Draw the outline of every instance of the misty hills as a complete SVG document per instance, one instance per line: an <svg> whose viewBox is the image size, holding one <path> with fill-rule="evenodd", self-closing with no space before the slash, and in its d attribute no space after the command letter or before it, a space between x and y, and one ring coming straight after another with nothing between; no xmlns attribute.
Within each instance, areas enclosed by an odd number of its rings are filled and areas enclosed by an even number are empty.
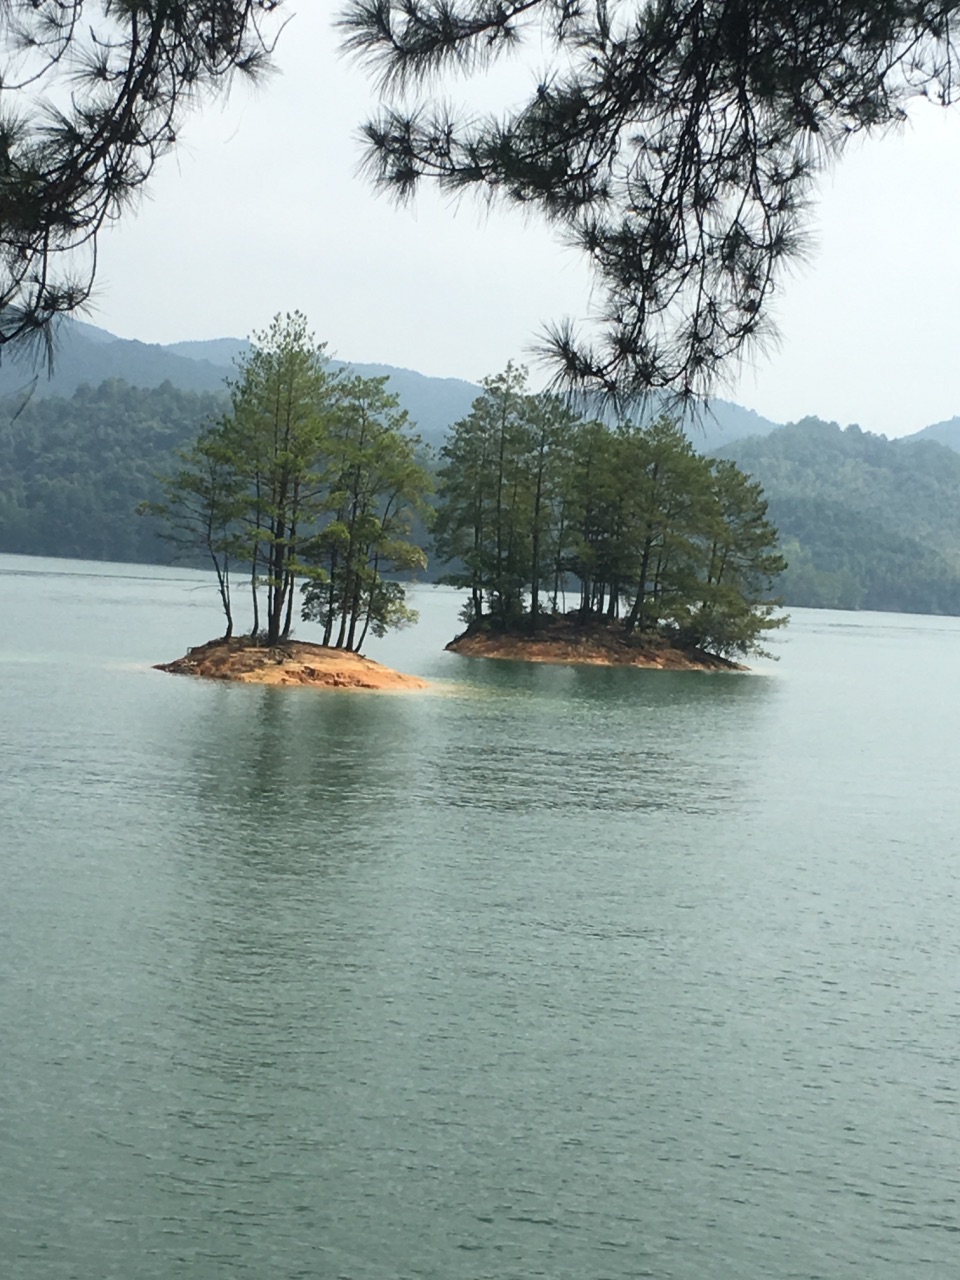
<svg viewBox="0 0 960 1280"><path fill-rule="evenodd" d="M930 425L913 434L901 439L907 441L932 441L943 445L955 451L960 452L960 417L954 417L948 420Z"/></svg>
<svg viewBox="0 0 960 1280"><path fill-rule="evenodd" d="M156 496L155 477L172 469L174 451L193 439L202 422L224 411L226 383L247 343L233 338L157 346L118 338L96 327L73 321L62 326L54 375L49 379L8 361L0 367L0 466L0 551L165 563L171 556L152 523L133 514L139 502ZM932 425L910 437L893 441L812 418L782 427L740 406L717 400L685 426L697 449L732 458L762 483L790 566L780 585L788 604L820 606L960 614L960 417ZM464 416L481 388L463 380L434 378L383 364L352 364L363 376L385 376L427 441L439 448L450 424Z"/></svg>
<svg viewBox="0 0 960 1280"><path fill-rule="evenodd" d="M960 454L924 433L897 440L807 418L759 437L742 440L717 451L734 461L762 484L789 566L778 587L790 605L960 615Z"/></svg>
<svg viewBox="0 0 960 1280"><path fill-rule="evenodd" d="M236 377L236 359L250 347L245 340L230 338L158 345L118 338L110 332L82 322L64 321L58 330L54 368L49 377L45 369L38 372L26 361L10 360L0 366L0 397L70 398L81 385L96 388L106 381L119 379L134 388L155 389L167 383L179 391L225 395L227 380ZM349 367L363 376L385 376L427 442L438 444L452 422L466 415L480 388L464 380L431 377L386 365L353 363Z"/></svg>
<svg viewBox="0 0 960 1280"><path fill-rule="evenodd" d="M58 331L53 373L38 372L28 363L11 359L0 366L0 396L69 397L81 386L97 387L106 380L119 379L136 388L158 388L165 382L182 391L225 392L226 380L236 375L236 361L250 346L245 339L229 338L158 345L120 338L85 321L65 320ZM424 439L438 449L450 425L467 415L481 387L461 379L432 377L390 365L349 361L349 367L364 377L385 376ZM714 399L704 410L689 416L685 426L697 449L707 451L743 437L770 432L778 425L732 402ZM655 403L648 408L648 415L657 412Z"/></svg>
<svg viewBox="0 0 960 1280"><path fill-rule="evenodd" d="M9 357L0 366L0 397L23 396L28 392L37 397L69 397L81 385L97 386L108 379L120 379L134 387L154 388L166 381L181 390L203 392L223 391L225 377L230 371L229 360L221 366L204 357L187 357L165 347L117 338L106 331L84 323L70 320L61 323L56 334L54 367L51 373L23 358Z"/></svg>

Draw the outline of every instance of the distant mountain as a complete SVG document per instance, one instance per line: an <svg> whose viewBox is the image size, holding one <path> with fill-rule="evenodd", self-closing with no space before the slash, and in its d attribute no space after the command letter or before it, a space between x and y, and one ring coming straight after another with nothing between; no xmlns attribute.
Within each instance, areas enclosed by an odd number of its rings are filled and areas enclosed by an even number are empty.
<svg viewBox="0 0 960 1280"><path fill-rule="evenodd" d="M24 395L33 377L7 363L0 367L0 389L17 393L0 402L0 550L109 559L162 560L170 558L153 525L133 514L139 502L156 496L156 477L175 465L174 450L193 439L200 424L223 411L228 362L246 348L239 339L179 343L164 347L123 340L87 324L75 323L63 327L56 373L52 380L38 379L34 395ZM790 566L782 582L787 601L797 605L960 614L960 454L929 437L960 428L960 418L896 442L812 419L782 427L730 402L716 401L686 424L698 449L733 458L763 484ZM424 436L439 447L450 424L465 416L480 388L463 380L434 378L380 364L352 365L363 376L387 376Z"/></svg>
<svg viewBox="0 0 960 1280"><path fill-rule="evenodd" d="M810 418L761 436L742 440L716 451L733 460L760 482L769 501L769 516L780 531L782 547L790 566L780 583L787 604L959 615L960 603L960 455L931 439L894 440Z"/></svg>
<svg viewBox="0 0 960 1280"><path fill-rule="evenodd" d="M0 397L21 396L70 398L78 387L85 385L95 388L105 381L119 379L137 388L158 388L168 381L176 390L224 393L227 379L236 376L236 359L250 347L246 340L229 338L158 345L123 339L84 322L64 321L58 332L54 370L50 376L22 361L10 360L0 365ZM467 414L481 388L459 379L433 378L412 371L379 364L349 364L362 376L387 376L422 436L438 448L450 424Z"/></svg>
<svg viewBox="0 0 960 1280"><path fill-rule="evenodd" d="M236 361L250 346L245 339L226 338L159 345L124 339L86 322L66 320L58 332L55 364L52 376L12 359L0 365L0 396L32 395L36 397L62 396L68 399L81 384L97 387L106 380L121 379L133 387L156 388L167 382L181 391L223 392L228 378L236 375ZM438 449L450 425L466 415L482 388L465 380L433 377L383 364L345 362L363 376L386 376L423 437ZM724 400L712 400L707 406L688 415L684 426L698 450L707 452L740 438L769 433L778 425L743 407ZM646 417L656 414L659 408L655 402L648 406Z"/></svg>
<svg viewBox="0 0 960 1280"><path fill-rule="evenodd" d="M80 385L98 386L106 380L119 379L134 387L155 388L167 382L179 390L202 392L223 390L228 369L204 359L188 358L161 346L122 339L83 322L63 321L56 336L54 370L48 377L46 369L37 370L25 361L10 357L0 364L0 396L18 396L29 392L38 397L60 396L69 398Z"/></svg>
<svg viewBox="0 0 960 1280"><path fill-rule="evenodd" d="M205 361L219 368L230 370L236 368L236 362L250 347L248 340L233 338L211 339L213 340L185 341L165 345L160 349L193 360Z"/></svg>
<svg viewBox="0 0 960 1280"><path fill-rule="evenodd" d="M922 441L932 441L943 445L955 451L960 453L960 417L954 417L948 420L932 424L909 436L901 437L900 443L906 443Z"/></svg>
<svg viewBox="0 0 960 1280"><path fill-rule="evenodd" d="M684 418L683 427L688 437L699 452L709 453L740 439L767 435L781 425L735 403L718 399L711 399L701 411L692 411Z"/></svg>

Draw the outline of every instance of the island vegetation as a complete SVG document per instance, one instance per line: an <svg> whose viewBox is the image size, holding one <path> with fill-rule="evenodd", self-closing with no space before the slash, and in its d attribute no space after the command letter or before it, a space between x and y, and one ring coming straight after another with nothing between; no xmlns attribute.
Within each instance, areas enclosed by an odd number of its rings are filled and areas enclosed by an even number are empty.
<svg viewBox="0 0 960 1280"><path fill-rule="evenodd" d="M356 654L368 636L415 619L401 583L387 575L425 567L426 553L409 537L415 515L424 512L432 478L417 454L421 443L382 378L353 377L331 365L300 312L276 317L267 331L255 335L230 389L231 410L203 428L193 444L179 453L180 468L162 481L162 498L142 509L163 522L165 536L187 555L203 550L213 568L226 626L219 647L207 645L165 669L277 683L277 664L298 667L294 683L352 683L327 677L324 649ZM303 593L301 616L323 627L322 645L291 645L297 586ZM236 567L240 565L249 589L252 622L245 638L235 637ZM272 657L263 662L249 650L266 650Z"/></svg>
<svg viewBox="0 0 960 1280"><path fill-rule="evenodd" d="M786 605L960 615L960 512L955 499L960 483L958 437L941 426L896 441L813 419L760 433L742 410L723 430L753 433L719 448L709 411L701 429L692 419L683 425L695 449L733 461L762 486L788 567L776 583ZM163 501L158 475L171 475L182 466L177 450L189 450L203 429L232 409L228 392L199 391L168 382L152 387L129 385L150 372L136 360L150 353L153 373L179 377L183 367L204 364L139 344L85 339L82 333L64 338L62 374L117 368L128 381L112 378L50 396L42 386L0 399L0 552L154 564L169 564L172 550L157 520L137 519L136 507ZM417 431L440 450L450 423L469 416L471 400L483 390L456 383L457 398L444 380L421 378L413 389L393 370L385 387L417 423ZM425 552L431 549L426 520L417 515L409 537ZM181 547L176 552L183 563L198 566L209 562L202 548ZM371 366L344 366L340 379L387 374ZM448 568L434 555L422 576L428 580ZM96 366L90 353L112 351L111 360ZM437 461L429 450L417 454L430 469ZM13 361L0 369L10 386Z"/></svg>
<svg viewBox="0 0 960 1280"><path fill-rule="evenodd" d="M528 392L525 371L512 365L486 382L468 417L454 425L441 454L435 541L438 556L453 565L441 580L467 590L466 633L453 644L459 651L504 656L537 655L580 653L584 660L664 665L664 648L671 648L703 665L761 650L763 637L785 623L772 587L785 566L760 486L731 463L699 456L675 421L665 416L646 426L581 419L562 398ZM504 648L504 635L517 642Z"/></svg>
<svg viewBox="0 0 960 1280"><path fill-rule="evenodd" d="M454 648L476 654L481 636L513 637L517 655L541 660L544 641L555 659L648 665L720 666L733 656L758 651L764 634L784 623L770 588L784 566L760 488L729 461L709 461L696 453L677 423L664 416L648 426L583 419L558 395L529 392L525 370L513 365L486 380L468 415L454 425L441 452L435 538L437 556L451 566L444 580L468 591L464 614L471 643L461 638ZM415 519L426 517L432 482L420 440L383 378L364 378L334 367L299 312L276 318L239 359L228 411L204 426L162 483L162 497L142 506L181 554L204 553L213 568L225 623L224 635L164 669L198 674L298 683L321 674L321 651L356 654L368 638L413 620L404 577L426 568L426 553L411 536ZM322 628L319 646L292 646L298 587L301 618ZM246 581L252 617L246 635L236 634L238 583ZM683 655L682 662L665 659L668 649Z"/></svg>

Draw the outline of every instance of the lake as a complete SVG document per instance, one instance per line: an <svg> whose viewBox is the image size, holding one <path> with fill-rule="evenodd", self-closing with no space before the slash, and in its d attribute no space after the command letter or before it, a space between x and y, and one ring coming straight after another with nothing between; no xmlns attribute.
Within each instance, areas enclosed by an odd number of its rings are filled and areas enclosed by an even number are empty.
<svg viewBox="0 0 960 1280"><path fill-rule="evenodd" d="M367 646L368 655L437 682L427 694L363 694L206 683L151 670L223 629L208 576L197 572L0 556L0 1044L0 1257L9 1280L407 1280L811 1280L953 1278L960 1253L960 619L799 611L753 674L664 673L474 661L441 651L457 628L458 599L452 591L418 588L419 626Z"/></svg>

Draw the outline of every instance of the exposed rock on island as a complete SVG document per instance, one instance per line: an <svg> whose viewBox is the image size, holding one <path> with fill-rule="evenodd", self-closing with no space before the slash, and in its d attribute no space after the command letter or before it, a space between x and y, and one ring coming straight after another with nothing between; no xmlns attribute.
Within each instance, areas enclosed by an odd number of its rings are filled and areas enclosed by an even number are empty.
<svg viewBox="0 0 960 1280"><path fill-rule="evenodd" d="M323 688L385 691L420 690L427 688L428 683L420 678L395 671L354 652L300 641L289 641L272 648L253 646L245 637L227 640L218 639L188 650L186 656L169 663L157 664L156 669L168 672L224 680L280 686L310 686Z"/></svg>
<svg viewBox="0 0 960 1280"><path fill-rule="evenodd" d="M619 623L600 624L596 621L580 624L568 616L543 618L535 633L527 631L506 632L472 626L445 646L447 650L465 656L555 664L621 666L664 670L745 671L749 669L743 665L695 647L679 647L663 636L628 637Z"/></svg>

